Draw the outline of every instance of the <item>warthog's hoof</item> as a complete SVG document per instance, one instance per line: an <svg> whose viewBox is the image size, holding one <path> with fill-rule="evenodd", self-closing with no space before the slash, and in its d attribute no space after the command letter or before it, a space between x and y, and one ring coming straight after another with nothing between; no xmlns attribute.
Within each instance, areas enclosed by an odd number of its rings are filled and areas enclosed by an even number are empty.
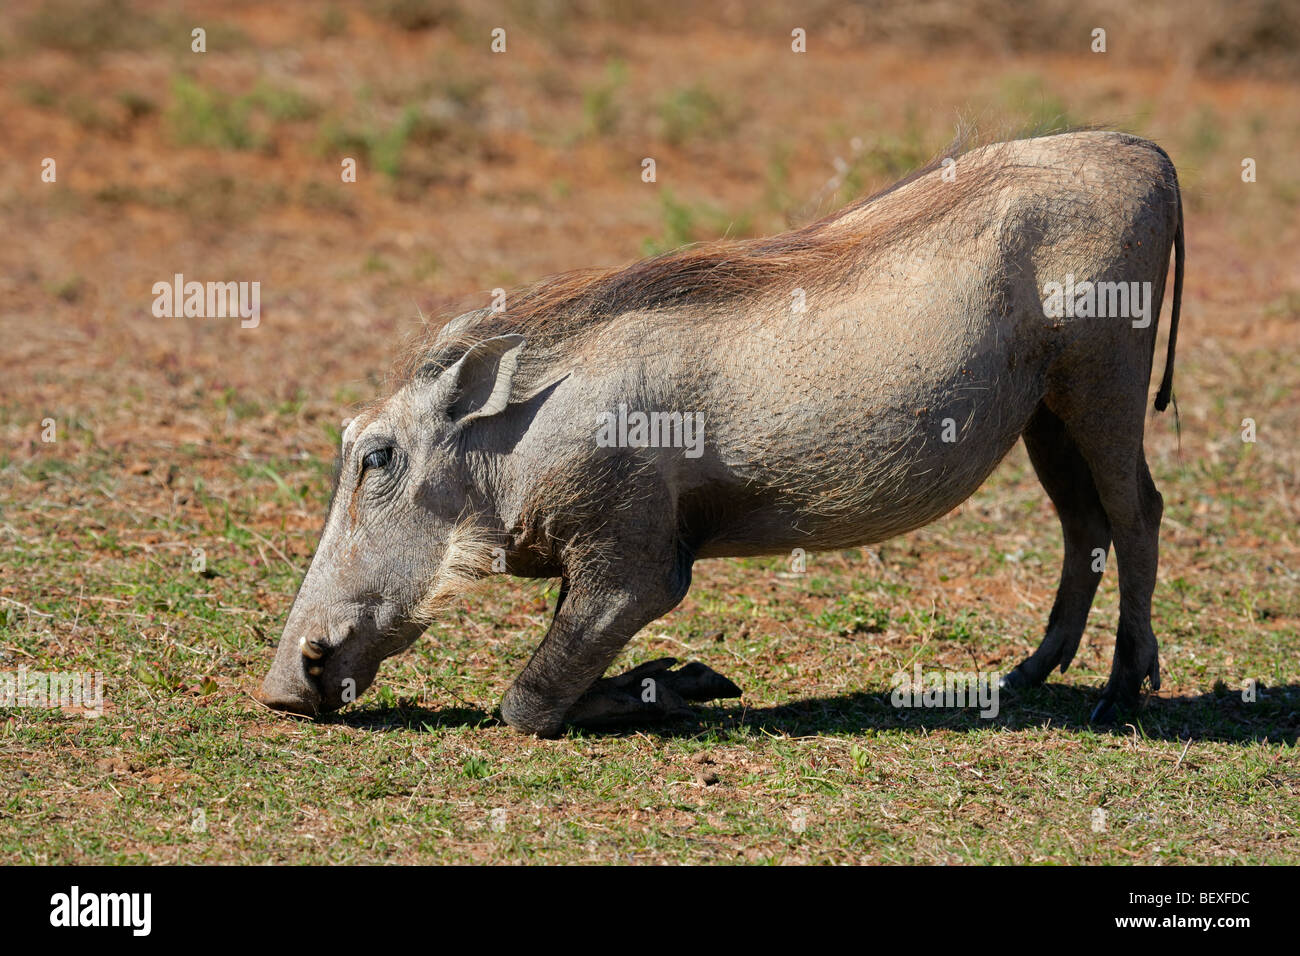
<svg viewBox="0 0 1300 956"><path fill-rule="evenodd" d="M1119 715L1115 701L1104 696L1094 708L1089 718L1089 724L1107 724L1114 723Z"/></svg>
<svg viewBox="0 0 1300 956"><path fill-rule="evenodd" d="M1016 668L1002 675L999 679L999 689L1006 691L1017 691L1035 686L1040 682L1035 682L1025 675L1018 665Z"/></svg>
<svg viewBox="0 0 1300 956"><path fill-rule="evenodd" d="M1143 707L1143 702L1140 685L1137 689L1121 691L1114 690L1109 687L1104 690L1101 698L1090 714L1089 723L1098 725L1117 724L1126 719L1136 719Z"/></svg>
<svg viewBox="0 0 1300 956"><path fill-rule="evenodd" d="M1117 724L1127 718L1136 718L1142 708L1142 699L1140 691L1117 692L1107 688L1103 693L1101 698L1090 714L1089 723L1098 725Z"/></svg>
<svg viewBox="0 0 1300 956"><path fill-rule="evenodd" d="M1158 657L1153 653L1145 671L1126 669L1117 669L1113 671L1103 691L1101 699L1090 715L1089 722L1100 724L1117 722L1123 714L1137 716L1142 704L1142 684L1149 679L1152 692L1158 691L1161 686L1160 670Z"/></svg>
<svg viewBox="0 0 1300 956"><path fill-rule="evenodd" d="M566 714L566 723L589 728L606 727L689 716L693 712L688 703L741 696L742 692L733 682L697 661L673 670L676 658L662 658L641 665L623 674L598 681Z"/></svg>

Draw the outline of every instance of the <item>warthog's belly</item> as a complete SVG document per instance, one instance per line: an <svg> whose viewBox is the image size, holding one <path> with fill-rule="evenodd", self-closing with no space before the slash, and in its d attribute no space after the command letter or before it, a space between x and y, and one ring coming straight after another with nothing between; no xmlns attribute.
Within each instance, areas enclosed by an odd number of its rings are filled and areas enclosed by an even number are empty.
<svg viewBox="0 0 1300 956"><path fill-rule="evenodd" d="M761 389L737 383L709 403L714 415L705 417L705 453L694 466L684 461L679 508L702 556L736 556L846 547L876 542L920 527L951 511L976 491L1015 443L1042 397L1044 369L1025 358L1032 350L1005 325L994 335L991 318L966 325L963 349L910 349L901 346L881 355L846 347L816 376L805 374L810 365L772 365ZM805 358L817 358L815 347L805 347Z"/></svg>
<svg viewBox="0 0 1300 956"><path fill-rule="evenodd" d="M982 485L1016 441L1017 435L1004 434L975 448L937 449L930 442L914 441L890 450L898 465L883 473L878 459L842 454L835 467L822 472L823 482L808 481L808 476L793 477L790 472L753 473L748 481L710 483L683 496L679 505L686 527L693 528L699 557L744 556L783 553L798 548L811 551L851 547L878 542L929 524L963 503Z"/></svg>

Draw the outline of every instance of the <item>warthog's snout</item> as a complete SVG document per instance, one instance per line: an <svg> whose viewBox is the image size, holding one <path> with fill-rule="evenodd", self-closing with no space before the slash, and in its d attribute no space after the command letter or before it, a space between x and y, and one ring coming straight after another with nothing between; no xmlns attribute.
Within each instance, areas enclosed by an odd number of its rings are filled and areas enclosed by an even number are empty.
<svg viewBox="0 0 1300 956"><path fill-rule="evenodd" d="M338 709L353 701L373 682L381 661L412 643L423 630L422 626L397 621L394 605L347 603L320 613L309 613L296 603L288 621L271 667L255 697L270 708L312 717Z"/></svg>
<svg viewBox="0 0 1300 956"><path fill-rule="evenodd" d="M319 713L321 697L320 693L307 678L297 681L282 680L273 672L265 678L260 689L254 693L254 697L260 702L273 709L301 715L314 717Z"/></svg>
<svg viewBox="0 0 1300 956"><path fill-rule="evenodd" d="M309 672L321 670L318 662L325 656L323 645L313 640L303 640L295 647L287 642L282 642L274 662L259 691L254 693L255 698L267 706L277 710L308 716L315 716L321 711L322 695L315 677Z"/></svg>

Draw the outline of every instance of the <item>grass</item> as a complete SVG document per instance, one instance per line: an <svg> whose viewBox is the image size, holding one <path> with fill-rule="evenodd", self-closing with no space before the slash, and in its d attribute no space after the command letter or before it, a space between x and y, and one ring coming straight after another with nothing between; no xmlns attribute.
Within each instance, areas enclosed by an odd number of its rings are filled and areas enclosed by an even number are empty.
<svg viewBox="0 0 1300 956"><path fill-rule="evenodd" d="M279 124L312 120L319 114L319 108L310 98L294 90L261 83L248 92L237 96L211 89L184 75L177 75L173 81L172 100L165 117L173 139L179 145L235 150L265 149L271 141L272 129Z"/></svg>
<svg viewBox="0 0 1300 956"><path fill-rule="evenodd" d="M735 239L752 234L751 216L747 211L733 215L704 201L680 200L669 186L660 186L658 192L659 207L662 223L662 234L658 237L646 237L642 243L642 253L647 256L662 254L692 242L723 237Z"/></svg>
<svg viewBox="0 0 1300 956"><path fill-rule="evenodd" d="M621 110L618 100L620 89L625 85L627 77L626 65L616 59L609 64L601 81L583 92L582 97L583 125L584 134L593 137L605 137L615 133L620 124Z"/></svg>
<svg viewBox="0 0 1300 956"><path fill-rule="evenodd" d="M390 23L402 30L410 32L418 32L428 30L455 22L460 13L456 5L446 0L370 0L369 9L374 16Z"/></svg>
<svg viewBox="0 0 1300 956"><path fill-rule="evenodd" d="M662 126L662 135L665 141L674 146L681 146L694 139L725 136L735 128L736 120L719 96L701 84L692 84L673 91L658 104L658 117Z"/></svg>
<svg viewBox="0 0 1300 956"><path fill-rule="evenodd" d="M898 710L889 705L890 675L903 668L1005 671L1034 646L1047 612L1058 559L1058 528L1019 449L977 496L941 523L875 549L810 555L802 575L780 558L705 563L685 604L636 639L619 667L666 655L706 661L744 686L744 701L703 706L692 720L609 735L572 732L555 742L526 739L498 723L495 704L541 635L554 585L501 579L385 667L377 688L341 714L316 724L267 714L244 693L263 673L328 496L328 459L265 458L230 468L193 445L170 472L154 461L126 474L82 431L83 453L1 473L17 493L3 514L0 659L5 669L102 670L109 703L99 719L26 708L0 712L0 858L7 862L751 861L756 862L1287 862L1300 852L1295 755L1299 605L1283 499L1249 495L1250 486L1267 487L1287 461L1266 455L1238 456L1216 473L1158 456L1157 477L1168 503L1164 574L1155 611L1167 686L1129 727L1093 729L1085 720L1106 673L1117 602L1108 574L1075 666L1042 689L1005 699L993 721L966 710ZM204 406L212 421L294 423L307 412L305 395L266 408L220 391ZM1261 417L1294 416L1293 390L1279 389ZM1279 542L1266 553L1239 546L1253 536ZM1260 688L1255 702L1241 700L1247 678ZM1201 415L1185 411L1184 430L1197 430ZM1183 364L1184 383L1201 372Z"/></svg>
<svg viewBox="0 0 1300 956"><path fill-rule="evenodd" d="M107 51L140 49L160 44L173 37L179 42L186 34L177 32L159 19L140 11L126 0L52 0L40 5L36 11L20 23L20 35L32 45L84 56L98 56Z"/></svg>
<svg viewBox="0 0 1300 956"><path fill-rule="evenodd" d="M475 155L483 146L475 118L482 87L476 80L445 83L435 100L440 110L432 112L425 103L403 105L395 111L386 110L384 120L370 114L364 118L331 116L319 125L316 137L316 153L332 158L350 156L362 164L362 173L374 168L396 187L414 195L422 188L441 181L446 175L443 165L449 155Z"/></svg>

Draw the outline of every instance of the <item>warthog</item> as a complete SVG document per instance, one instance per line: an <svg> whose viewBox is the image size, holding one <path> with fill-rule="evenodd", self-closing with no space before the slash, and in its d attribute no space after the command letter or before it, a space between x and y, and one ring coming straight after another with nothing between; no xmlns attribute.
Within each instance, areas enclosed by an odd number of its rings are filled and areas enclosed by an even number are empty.
<svg viewBox="0 0 1300 956"><path fill-rule="evenodd" d="M1176 171L1159 146L1125 134L1088 131L983 146L926 168L884 191L784 236L690 247L614 271L568 273L518 293L503 311L470 313L453 320L406 365L394 394L362 411L345 430L338 478L320 543L289 614L261 699L271 707L311 715L338 708L370 685L382 660L408 647L456 596L492 572L561 578L556 610L545 638L503 697L500 714L514 728L546 737L575 724L677 713L683 701L738 693L731 684L701 666L670 672L662 662L614 679L601 677L634 634L683 600L697 559L839 549L878 542L932 522L968 499L1021 437L1064 528L1064 563L1042 645L1003 680L1009 687L1037 684L1076 652L1111 543L1117 552L1121 607L1112 671L1092 718L1107 719L1136 704L1145 677L1159 689L1157 645L1150 621L1162 503L1143 454L1145 408L1171 247L1177 254L1168 350L1155 408L1169 403L1183 270L1183 231ZM698 443L684 435L687 422L703 433Z"/></svg>

